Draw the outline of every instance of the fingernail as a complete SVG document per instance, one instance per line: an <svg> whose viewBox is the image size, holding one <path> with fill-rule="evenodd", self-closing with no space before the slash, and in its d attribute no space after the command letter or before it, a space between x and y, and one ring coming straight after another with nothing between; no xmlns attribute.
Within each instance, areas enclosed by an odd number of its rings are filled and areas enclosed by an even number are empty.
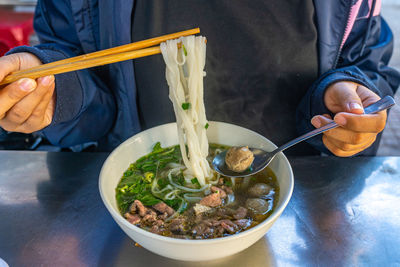
<svg viewBox="0 0 400 267"><path fill-rule="evenodd" d="M46 76L42 78L41 83L45 86L49 86L54 80L54 76L52 75L48 76Z"/></svg>
<svg viewBox="0 0 400 267"><path fill-rule="evenodd" d="M321 126L321 122L319 118L315 116L315 117L312 118L311 123L314 127L319 128Z"/></svg>
<svg viewBox="0 0 400 267"><path fill-rule="evenodd" d="M356 103L351 103L349 104L350 110L363 110L363 108L360 104Z"/></svg>
<svg viewBox="0 0 400 267"><path fill-rule="evenodd" d="M34 90L36 86L34 80L26 78L22 78L18 83L20 87L23 91L30 92Z"/></svg>
<svg viewBox="0 0 400 267"><path fill-rule="evenodd" d="M335 118L335 122L340 125L343 126L347 123L347 121L345 117L341 116L336 116Z"/></svg>

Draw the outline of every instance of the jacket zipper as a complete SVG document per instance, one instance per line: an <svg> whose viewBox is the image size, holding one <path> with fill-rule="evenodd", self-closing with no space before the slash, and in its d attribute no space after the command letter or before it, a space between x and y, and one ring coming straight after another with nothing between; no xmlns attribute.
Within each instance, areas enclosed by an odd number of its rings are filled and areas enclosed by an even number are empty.
<svg viewBox="0 0 400 267"><path fill-rule="evenodd" d="M337 51L336 57L332 69L336 69L338 63L342 50L342 43L344 39L345 34L348 29L350 26L350 16L351 12L352 2L351 0L348 0L349 4L347 16L347 21L342 34L342 37L339 44ZM344 44L343 45L344 47Z"/></svg>

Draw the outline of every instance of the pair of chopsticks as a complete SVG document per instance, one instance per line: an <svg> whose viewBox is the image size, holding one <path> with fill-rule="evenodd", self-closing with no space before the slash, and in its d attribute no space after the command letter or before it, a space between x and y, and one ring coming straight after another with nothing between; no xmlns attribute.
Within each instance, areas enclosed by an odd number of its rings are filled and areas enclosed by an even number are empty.
<svg viewBox="0 0 400 267"><path fill-rule="evenodd" d="M161 36L129 44L116 47L95 52L54 62L27 69L14 72L5 77L0 83L0 85L8 84L23 78L28 78L35 79L41 77L74 71L94 67L118 62L138 58L162 53L159 44L168 40L196 34L200 32L200 28L195 28L188 30Z"/></svg>

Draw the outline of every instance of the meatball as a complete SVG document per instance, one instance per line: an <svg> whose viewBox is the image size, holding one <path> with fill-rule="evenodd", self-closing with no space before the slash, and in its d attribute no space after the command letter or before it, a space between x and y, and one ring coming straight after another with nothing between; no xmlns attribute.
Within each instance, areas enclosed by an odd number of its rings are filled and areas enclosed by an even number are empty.
<svg viewBox="0 0 400 267"><path fill-rule="evenodd" d="M272 189L272 187L267 184L263 183L257 183L249 188L248 191L249 196L254 197L259 197L264 196L269 194Z"/></svg>
<svg viewBox="0 0 400 267"><path fill-rule="evenodd" d="M264 214L269 211L269 204L267 200L256 198L248 198L246 202L246 208L250 209L252 211L257 214Z"/></svg>
<svg viewBox="0 0 400 267"><path fill-rule="evenodd" d="M254 156L247 146L243 147L233 147L228 150L226 154L225 161L225 162L229 169L235 172L242 172L249 168L254 160Z"/></svg>

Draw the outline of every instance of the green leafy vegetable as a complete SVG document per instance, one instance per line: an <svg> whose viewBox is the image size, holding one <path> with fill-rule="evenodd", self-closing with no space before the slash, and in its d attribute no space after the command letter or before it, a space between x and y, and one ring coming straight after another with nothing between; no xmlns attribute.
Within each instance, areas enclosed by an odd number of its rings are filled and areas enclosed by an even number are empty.
<svg viewBox="0 0 400 267"><path fill-rule="evenodd" d="M169 183L168 179L164 178L162 178L158 180L157 183L160 189L164 189Z"/></svg>
<svg viewBox="0 0 400 267"><path fill-rule="evenodd" d="M181 160L180 148L177 146L162 148L160 143L158 141L153 147L153 149L151 153L138 159L135 163L131 164L128 169L124 173L116 189L116 197L118 206L122 214L126 212L135 199L139 200L146 206L154 205L162 200L151 193L151 184L157 173L157 171L162 169L169 163L179 163ZM168 179L163 178L158 180L157 182L161 189L166 187L169 184ZM185 182L182 174L175 178L177 183L182 184Z"/></svg>
<svg viewBox="0 0 400 267"><path fill-rule="evenodd" d="M153 147L152 153L153 152L158 152L162 150L162 148L160 142L157 142Z"/></svg>
<svg viewBox="0 0 400 267"><path fill-rule="evenodd" d="M209 123L206 123L205 125L205 129L208 129L209 125Z"/></svg>
<svg viewBox="0 0 400 267"><path fill-rule="evenodd" d="M171 207L175 210L177 210L179 207L181 203L181 200L177 198L170 200L166 200L164 201L167 205Z"/></svg>
<svg viewBox="0 0 400 267"><path fill-rule="evenodd" d="M186 102L184 103L182 103L182 109L184 110L188 110L190 107L190 103Z"/></svg>

